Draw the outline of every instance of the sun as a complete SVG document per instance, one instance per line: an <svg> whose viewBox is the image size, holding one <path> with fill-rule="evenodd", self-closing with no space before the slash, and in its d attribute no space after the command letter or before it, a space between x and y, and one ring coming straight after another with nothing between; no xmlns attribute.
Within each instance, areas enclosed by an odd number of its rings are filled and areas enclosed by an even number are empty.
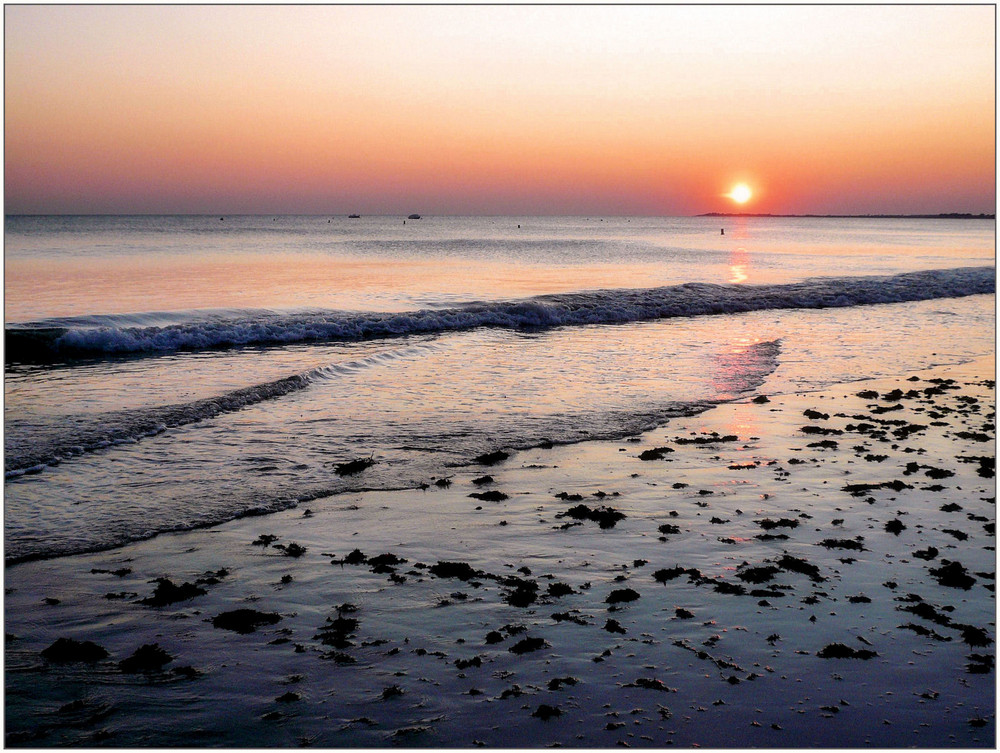
<svg viewBox="0 0 1000 753"><path fill-rule="evenodd" d="M725 195L739 204L744 204L752 197L753 193L750 187L744 183L739 183L733 187L729 193Z"/></svg>

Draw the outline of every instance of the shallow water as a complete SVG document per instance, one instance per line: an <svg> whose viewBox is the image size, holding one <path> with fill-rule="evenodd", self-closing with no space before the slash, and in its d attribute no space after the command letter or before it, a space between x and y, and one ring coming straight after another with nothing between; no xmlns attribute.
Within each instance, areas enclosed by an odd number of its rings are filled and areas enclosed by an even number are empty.
<svg viewBox="0 0 1000 753"><path fill-rule="evenodd" d="M630 745L984 747L994 739L994 674L976 655L995 659L995 485L977 473L976 456L995 457L995 397L983 377L928 402L861 399L857 380L886 377L878 389L934 388L929 372L905 382L911 372L995 355L994 222L732 219L712 219L490 218L197 218L7 218L5 391L6 725L7 745L406 746ZM823 582L786 569L757 595L715 589L787 553L817 565ZM905 441L868 436L845 425L880 406L923 427ZM40 653L61 636L98 642L111 656L93 664L47 662ZM359 607L347 658L333 655L321 633L345 602ZM274 613L280 622L245 635L214 627L213 618L236 607ZM563 491L626 514L612 529L571 517ZM204 585L205 593L164 607L143 604L161 578ZM406 558L396 573L330 563L356 549ZM172 656L164 669L128 674L118 662L154 642ZM930 577L946 561L961 560L976 582L958 591ZM430 564L462 560L485 574L476 582L434 575ZM533 579L543 592L525 607L510 604L511 576ZM869 659L824 659L816 653L836 641L879 654ZM913 593L949 617L943 625L903 611ZM912 487L852 496L843 485L906 479ZM787 539L758 539L766 517L798 521ZM546 646L520 656L511 652L521 626ZM678 564L703 576L658 582L652 573ZM802 431L805 423L838 427L831 446ZM375 464L356 475L339 476L337 464L369 456ZM513 456L496 467L474 463L475 456L501 448ZM627 586L640 598L613 610L606 597ZM713 431L739 440L699 445L681 441ZM644 462L640 449L674 446L667 460ZM864 542L860 551L824 547L826 537ZM548 582L566 582L574 593L546 595ZM485 489L505 492L498 502L468 497ZM546 722L534 715L543 703L562 712ZM806 419L806 408L828 411L830 419ZM933 484L926 468L953 474ZM484 636L508 626L500 644ZM935 561L914 556L933 545Z"/></svg>
<svg viewBox="0 0 1000 753"><path fill-rule="evenodd" d="M993 392L982 382L933 398L933 408L950 408L945 426L925 427L901 446L847 429L854 416L893 401L854 396L861 389L929 389L931 373L914 383L900 379L756 403L747 400L670 422L635 442L591 443L525 451L497 467L452 468L450 488L339 494L296 509L138 543L108 552L24 563L7 569L7 745L224 746L563 746L852 747L991 747L995 728L994 670L973 673L974 655L995 657L993 485L955 455L995 454L994 441L957 443L954 434L991 420ZM47 662L39 654L61 636L98 642L111 656L94 664ZM189 582L226 569L202 594L164 607L142 604L160 577ZM213 626L213 617L238 607L276 614L281 621L244 635ZM581 494L586 505L609 504L627 516L609 529L565 515L576 502L556 495ZM816 567L817 579L786 569L764 583L745 582L737 573L779 560L785 553ZM129 675L117 663L154 641L171 659L162 669ZM323 643L323 628L345 602L358 625L339 648ZM405 558L392 574L361 564L335 564L354 548ZM968 589L938 584L928 570L959 559L974 579ZM508 603L509 587L492 576L537 582L538 598L523 606ZM845 430L837 449L814 448L802 425ZM440 561L464 562L485 574L469 580L435 575L429 567ZM913 488L873 490L868 499L846 493L844 484L901 479ZM878 654L870 658L826 659L816 654L834 642ZM909 460L954 473L935 492L924 472L904 474ZM909 397L891 416L920 422L931 404ZM672 567L697 568L704 581L683 576L659 582L653 574ZM918 599L934 607L945 625L903 610ZM643 462L638 453L654 445L674 447L667 460ZM467 496L484 488L506 491L507 500L480 502ZM520 656L509 649L527 635L545 644ZM765 518L793 522L769 531L788 538L761 538ZM639 598L614 607L607 597L625 587ZM987 646L962 639L964 625L983 630ZM826 548L821 539L862 542L860 549ZM739 440L682 444L712 432ZM471 481L488 469L496 482L482 488ZM298 557L285 556L278 547L294 543L305 549ZM548 596L549 583L566 583L573 592ZM543 704L560 712L546 721L534 715ZM941 549L930 562L913 555L930 547ZM278 537L267 547L253 544L262 533ZM744 594L721 591L719 583L745 587ZM805 409L823 410L830 418L806 418ZM935 632L936 637L900 627L908 623ZM884 527L892 519L905 526L894 534ZM661 535L664 523L675 524L678 532Z"/></svg>
<svg viewBox="0 0 1000 753"><path fill-rule="evenodd" d="M104 218L7 218L7 353L5 388L6 552L7 560L97 549L355 488L362 480L336 475L336 464L368 455L379 462L363 478L365 487L413 487L488 450L626 436L753 391L784 392L963 361L992 351L993 268L992 221L573 218L429 218L403 225L401 218L235 217Z"/></svg>

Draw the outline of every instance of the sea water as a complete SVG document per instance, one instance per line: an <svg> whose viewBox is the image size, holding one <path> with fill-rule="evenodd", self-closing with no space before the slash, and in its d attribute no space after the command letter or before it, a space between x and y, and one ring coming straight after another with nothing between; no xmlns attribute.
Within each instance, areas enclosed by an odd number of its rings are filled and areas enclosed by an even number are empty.
<svg viewBox="0 0 1000 753"><path fill-rule="evenodd" d="M208 525L359 488L404 488L427 483L487 452L629 435L740 397L804 390L964 361L994 352L995 222L990 220L749 218L321 217L144 216L140 217L7 217L5 223L5 555L7 562L109 548L169 531ZM336 466L363 457L377 462L360 476L338 475Z"/></svg>

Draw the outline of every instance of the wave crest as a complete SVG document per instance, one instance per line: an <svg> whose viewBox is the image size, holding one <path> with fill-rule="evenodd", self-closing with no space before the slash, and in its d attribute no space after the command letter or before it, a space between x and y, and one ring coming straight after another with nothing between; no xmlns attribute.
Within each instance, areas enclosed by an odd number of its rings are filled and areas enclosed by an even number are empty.
<svg viewBox="0 0 1000 753"><path fill-rule="evenodd" d="M91 317L94 327L58 321L6 328L7 362L47 361L68 358L93 358L310 342L351 341L488 327L538 329L577 325L622 323L666 318L738 313L772 309L844 307L995 293L995 270L992 266L923 271L886 276L819 278L796 283L751 286L695 283L647 289L601 290L539 296L522 300L472 303L445 309L425 309L400 313L362 313L333 311L282 314L271 311L247 312L225 319L216 318L159 326L100 325L101 317Z"/></svg>

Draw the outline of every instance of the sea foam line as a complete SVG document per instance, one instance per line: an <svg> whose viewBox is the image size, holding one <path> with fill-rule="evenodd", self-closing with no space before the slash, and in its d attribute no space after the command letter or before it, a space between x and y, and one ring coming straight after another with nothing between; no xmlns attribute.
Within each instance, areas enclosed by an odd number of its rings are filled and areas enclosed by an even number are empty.
<svg viewBox="0 0 1000 753"><path fill-rule="evenodd" d="M488 327L515 329L544 329L570 325L613 324L666 318L738 313L772 309L847 307L995 293L995 269L991 266L908 272L892 276L817 278L796 283L760 285L694 283L647 289L601 290L539 296L522 300L476 303L451 308L393 313L318 312L278 314L270 312L230 319L180 323L167 326L125 327L120 326L66 327L20 325L6 329L7 361L28 361L72 357L105 357L309 342L350 341Z"/></svg>
<svg viewBox="0 0 1000 753"><path fill-rule="evenodd" d="M400 350L385 352L347 362L317 367L306 372L235 390L216 396L179 404L105 412L77 420L64 420L58 433L51 439L29 447L8 447L5 456L5 480L41 473L47 467L77 456L125 444L133 444L143 439L155 436L168 430L233 412L304 389L315 382L389 362L426 351L430 346L424 344Z"/></svg>

